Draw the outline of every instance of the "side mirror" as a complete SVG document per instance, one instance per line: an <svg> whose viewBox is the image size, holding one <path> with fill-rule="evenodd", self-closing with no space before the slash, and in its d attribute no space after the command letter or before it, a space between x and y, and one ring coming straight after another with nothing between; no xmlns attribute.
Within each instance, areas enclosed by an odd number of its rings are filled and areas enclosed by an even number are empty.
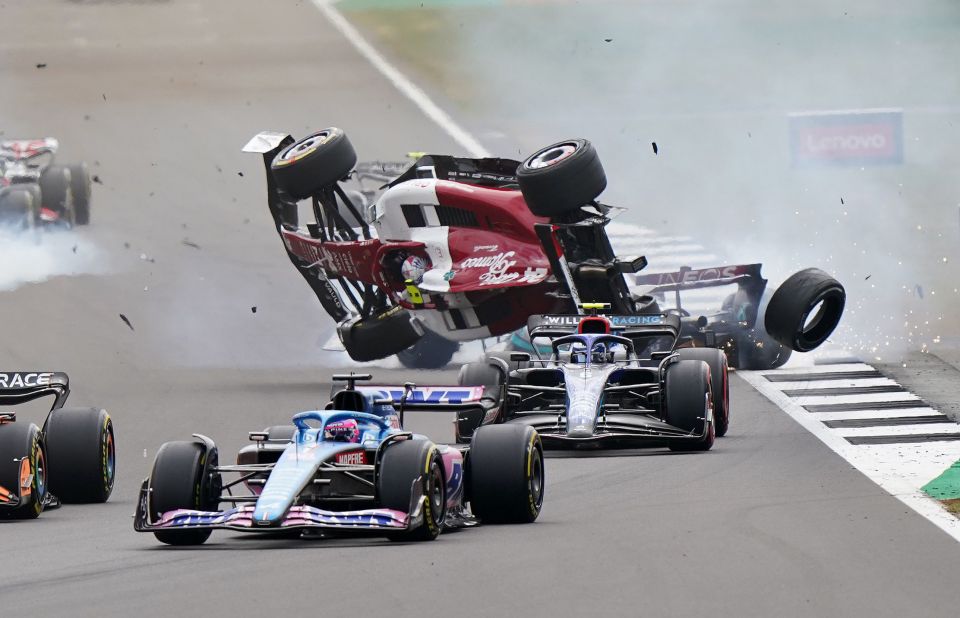
<svg viewBox="0 0 960 618"><path fill-rule="evenodd" d="M511 352L509 357L512 362L529 362L531 357L529 353L521 352Z"/></svg>

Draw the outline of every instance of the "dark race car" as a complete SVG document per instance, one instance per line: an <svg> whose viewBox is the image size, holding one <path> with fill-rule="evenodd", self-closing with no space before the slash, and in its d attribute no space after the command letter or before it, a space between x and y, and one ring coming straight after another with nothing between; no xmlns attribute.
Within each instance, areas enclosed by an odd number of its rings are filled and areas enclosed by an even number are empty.
<svg viewBox="0 0 960 618"><path fill-rule="evenodd" d="M478 523L531 523L539 517L544 487L542 447L536 431L532 427L494 426L477 429L470 447L439 445L425 437L401 429L408 402L413 406L421 390L408 383L395 393L388 387L356 387L356 381L370 381L370 374L333 376L334 381L347 381L347 387L335 393L324 410L302 412L293 416L293 426L277 426L249 434L254 444L240 450L236 465L221 464L213 440L195 433L193 441L168 442L159 449L150 475L143 483L135 516L135 530L153 533L159 541L174 545L203 544L214 529L299 536L305 530L374 534L401 541L432 541L444 528L463 527ZM222 475L229 473L238 476L226 483ZM235 491L245 485L247 492Z"/></svg>
<svg viewBox="0 0 960 618"><path fill-rule="evenodd" d="M0 141L0 225L22 230L30 230L39 227L72 227L76 225L87 225L90 220L91 180L86 164L57 165L54 159L60 143L54 138L45 138L34 140L10 140Z"/></svg>
<svg viewBox="0 0 960 618"><path fill-rule="evenodd" d="M115 447L112 421L107 411L97 408L63 408L70 391L68 375L57 372L0 372L0 518L30 519L38 517L43 510L58 507L62 503L91 503L104 502L111 496L115 477ZM47 396L55 398L42 428L33 423L17 421L16 412L8 409Z"/></svg>
<svg viewBox="0 0 960 618"><path fill-rule="evenodd" d="M550 352L544 357L515 352L506 357L493 353L483 361L462 366L458 380L462 388L483 388L484 395L457 411L457 436L466 442L476 428L498 423L535 427L547 447L578 448L667 446L673 450L695 451L710 450L716 437L726 434L730 420L727 358L718 348L675 348L683 330L680 317L674 314L651 315L547 315L530 317L528 328L530 339L540 347L548 343ZM602 308L586 305L595 311Z"/></svg>
<svg viewBox="0 0 960 618"><path fill-rule="evenodd" d="M648 265L644 256L615 256L604 227L619 209L595 201L606 186L606 177L595 150L587 140L569 140L546 147L522 162L498 158L473 159L427 154L390 182L367 212L340 184L354 172L358 157L343 131L332 127L296 141L287 134L260 133L243 150L262 154L266 170L268 206L290 259L338 325L338 334L351 358L364 362L397 354L410 367L438 367L447 364L460 342L507 334L523 326L531 314L575 313L582 300L609 304L618 315L658 313L649 296L633 294L626 278ZM746 333L766 329L763 336L791 349L807 352L824 341L840 320L844 301L843 287L824 272L810 268L795 275L789 291L768 307L765 322L757 322L765 284L757 269L730 274L743 284L737 306L737 329ZM309 199L315 220L300 229L296 203Z"/></svg>

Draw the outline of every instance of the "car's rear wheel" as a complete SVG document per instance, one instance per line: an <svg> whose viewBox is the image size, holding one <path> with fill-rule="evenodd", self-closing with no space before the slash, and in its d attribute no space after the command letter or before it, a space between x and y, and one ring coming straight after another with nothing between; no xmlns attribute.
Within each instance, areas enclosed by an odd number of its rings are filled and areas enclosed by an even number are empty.
<svg viewBox="0 0 960 618"><path fill-rule="evenodd" d="M482 426L474 432L468 457L467 490L472 513L484 523L530 523L536 520L540 513L545 489L544 480L543 449L539 435L531 426L513 423Z"/></svg>
<svg viewBox="0 0 960 618"><path fill-rule="evenodd" d="M730 418L729 399L728 364L726 355L720 350L713 348L684 348L678 350L679 358L683 360L700 360L707 363L710 369L711 388L715 428L715 435L720 438L727 433Z"/></svg>
<svg viewBox="0 0 960 618"><path fill-rule="evenodd" d="M39 202L35 197L36 193L23 189L11 189L0 194L0 225L7 226L26 231L33 230L36 226L36 221L38 216Z"/></svg>
<svg viewBox="0 0 960 618"><path fill-rule="evenodd" d="M305 199L345 178L356 165L357 155L350 141L341 129L331 127L306 136L280 151L271 163L271 170L278 186L295 199Z"/></svg>
<svg viewBox="0 0 960 618"><path fill-rule="evenodd" d="M73 207L76 225L87 225L90 223L91 211L91 200L92 188L91 179L87 165L84 163L80 163L69 166L70 176L70 186L73 203Z"/></svg>
<svg viewBox="0 0 960 618"><path fill-rule="evenodd" d="M45 431L50 473L50 490L58 498L67 503L101 503L107 501L113 490L115 479L116 458L113 425L109 414L104 410L96 408L64 408L53 411L48 418Z"/></svg>
<svg viewBox="0 0 960 618"><path fill-rule="evenodd" d="M505 377L502 370L488 361L482 361L478 362L473 362L462 365L458 374L458 386L473 386L498 387L505 383Z"/></svg>
<svg viewBox="0 0 960 618"><path fill-rule="evenodd" d="M149 481L151 493L149 500L151 520L156 520L165 513L181 509L212 511L218 507L221 481L219 475L211 473L210 468L217 466L218 456L216 448L208 453L204 445L197 442L178 441L165 443L157 453ZM198 545L204 543L212 533L210 529L179 529L153 532L159 541L172 545Z"/></svg>
<svg viewBox="0 0 960 618"><path fill-rule="evenodd" d="M710 366L702 360L680 360L667 366L665 380L664 419L667 423L701 438L687 438L671 441L669 447L675 451L707 451L713 446L715 435L715 425L707 421L707 413L712 404Z"/></svg>
<svg viewBox="0 0 960 618"><path fill-rule="evenodd" d="M41 193L42 207L54 212L63 220L72 224L75 220L75 212L71 207L70 191L71 183L71 170L64 166L55 165L45 169L40 176L39 183Z"/></svg>
<svg viewBox="0 0 960 618"><path fill-rule="evenodd" d="M793 274L775 291L766 308L764 323L766 331L774 339L797 352L806 352L817 348L829 337L841 319L845 303L845 290L838 281L820 269L808 268Z"/></svg>
<svg viewBox="0 0 960 618"><path fill-rule="evenodd" d="M533 214L546 217L555 217L578 209L596 199L606 187L606 176L595 149L589 141L582 139L573 139L555 143L536 152L517 167L517 180L526 203Z"/></svg>
<svg viewBox="0 0 960 618"><path fill-rule="evenodd" d="M427 541L435 539L441 532L446 514L446 485L440 456L435 445L428 440L413 439L400 441L387 446L380 463L377 479L377 493L381 507L409 513L411 506L414 483L418 483L424 497L422 524L410 530L388 534L389 540L402 541Z"/></svg>
<svg viewBox="0 0 960 618"><path fill-rule="evenodd" d="M0 485L6 493L15 496L20 495L22 502L18 507L11 509L0 506L0 517L12 519L35 519L42 512L47 491L47 470L45 449L37 426L31 423L10 423L0 425L0 452L4 459L0 463Z"/></svg>

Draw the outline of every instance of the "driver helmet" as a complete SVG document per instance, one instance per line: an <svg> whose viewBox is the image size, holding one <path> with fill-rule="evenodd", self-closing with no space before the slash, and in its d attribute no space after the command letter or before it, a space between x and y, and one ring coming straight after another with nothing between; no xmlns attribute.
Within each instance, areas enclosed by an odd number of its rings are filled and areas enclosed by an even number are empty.
<svg viewBox="0 0 960 618"><path fill-rule="evenodd" d="M596 342L591 349L591 363L606 363L610 361L612 355L608 350L608 346L602 342Z"/></svg>
<svg viewBox="0 0 960 618"><path fill-rule="evenodd" d="M353 443L359 443L361 435L359 425L355 419L347 419L346 420L328 423L324 430L324 439L329 441Z"/></svg>

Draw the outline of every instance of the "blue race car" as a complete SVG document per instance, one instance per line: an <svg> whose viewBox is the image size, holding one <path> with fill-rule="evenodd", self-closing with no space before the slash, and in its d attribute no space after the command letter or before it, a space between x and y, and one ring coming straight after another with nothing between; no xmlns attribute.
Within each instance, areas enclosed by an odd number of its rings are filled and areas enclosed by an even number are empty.
<svg viewBox="0 0 960 618"><path fill-rule="evenodd" d="M529 523L537 519L542 505L544 474L542 444L534 428L503 425L486 427L474 432L470 446L437 445L425 437L401 429L406 404L423 400L423 390L410 383L400 387L357 387L355 382L371 380L370 374L333 375L333 380L346 382L346 388L336 393L325 409L295 414L292 426L277 426L249 434L253 444L240 450L237 465L220 465L216 444L209 438L195 433L194 440L165 443L158 451L149 477L143 481L135 515L135 531L153 533L159 541L173 545L203 544L214 529L295 535L310 528L382 534L392 540L434 540L444 527L465 527L478 523ZM229 483L222 480L225 472L240 475ZM399 395L396 399L383 399L382 393ZM460 400L447 400L451 406L460 405ZM248 491L233 493L243 485Z"/></svg>

